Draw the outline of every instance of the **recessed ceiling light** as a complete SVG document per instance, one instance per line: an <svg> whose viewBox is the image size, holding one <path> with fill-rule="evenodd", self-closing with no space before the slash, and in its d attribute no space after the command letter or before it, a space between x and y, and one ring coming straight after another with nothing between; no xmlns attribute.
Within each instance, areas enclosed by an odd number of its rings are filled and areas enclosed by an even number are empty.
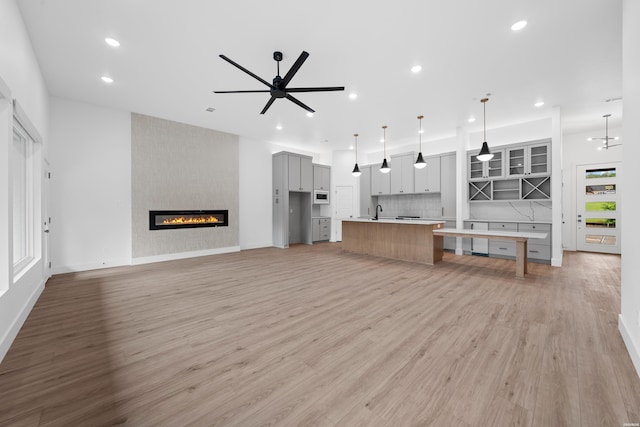
<svg viewBox="0 0 640 427"><path fill-rule="evenodd" d="M540 107L544 105L544 101L538 101L533 105L536 107Z"/></svg>
<svg viewBox="0 0 640 427"><path fill-rule="evenodd" d="M314 113L310 112L308 112L306 113L307 117L311 117L309 118L313 117Z"/></svg>
<svg viewBox="0 0 640 427"><path fill-rule="evenodd" d="M101 79L103 82L108 83L113 83L114 81L113 79L107 76L102 76Z"/></svg>
<svg viewBox="0 0 640 427"><path fill-rule="evenodd" d="M472 123L476 121L476 118L474 117L470 117L468 120L469 123Z"/></svg>
<svg viewBox="0 0 640 427"><path fill-rule="evenodd" d="M351 144L349 147L349 150L353 150L354 148L353 144L352 146Z"/></svg>
<svg viewBox="0 0 640 427"><path fill-rule="evenodd" d="M422 66L418 65L416 65L412 67L411 70L413 73L417 73L421 71L422 70Z"/></svg>
<svg viewBox="0 0 640 427"><path fill-rule="evenodd" d="M107 43L107 44L113 47L118 47L120 46L120 42L117 40L113 38L108 37L103 40Z"/></svg>
<svg viewBox="0 0 640 427"><path fill-rule="evenodd" d="M353 93L351 93L348 95L351 100L352 98L352 100L357 98L358 96L357 94L352 92Z"/></svg>
<svg viewBox="0 0 640 427"><path fill-rule="evenodd" d="M523 29L527 25L527 21L526 20L522 20L515 23L511 26L511 30L514 31L518 31Z"/></svg>
<svg viewBox="0 0 640 427"><path fill-rule="evenodd" d="M384 139L379 139L381 140L378 142L383 143L386 141Z"/></svg>
<svg viewBox="0 0 640 427"><path fill-rule="evenodd" d="M587 140L587 141L591 141L594 139L592 137L588 137Z"/></svg>
<svg viewBox="0 0 640 427"><path fill-rule="evenodd" d="M276 128L278 130L282 130L282 126L281 125L277 125Z"/></svg>

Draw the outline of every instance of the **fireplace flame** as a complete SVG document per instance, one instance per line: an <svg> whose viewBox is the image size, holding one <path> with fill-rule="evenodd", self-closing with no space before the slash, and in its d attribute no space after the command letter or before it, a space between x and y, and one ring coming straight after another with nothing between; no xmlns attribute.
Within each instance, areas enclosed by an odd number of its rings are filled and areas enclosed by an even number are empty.
<svg viewBox="0 0 640 427"><path fill-rule="evenodd" d="M202 217L186 217L182 216L180 217L176 217L168 219L164 219L162 223L163 225L180 224L190 224L211 223L216 223L220 220L214 216Z"/></svg>

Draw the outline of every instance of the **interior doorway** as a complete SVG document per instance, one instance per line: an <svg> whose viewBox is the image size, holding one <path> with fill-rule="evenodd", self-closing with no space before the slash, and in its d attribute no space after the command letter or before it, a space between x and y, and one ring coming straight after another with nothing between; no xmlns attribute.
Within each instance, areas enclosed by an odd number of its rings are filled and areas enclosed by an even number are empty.
<svg viewBox="0 0 640 427"><path fill-rule="evenodd" d="M621 162L616 162L576 166L576 246L577 250L584 251L620 254L621 243L620 200L620 184Z"/></svg>
<svg viewBox="0 0 640 427"><path fill-rule="evenodd" d="M353 186L336 186L336 206L333 228L335 231L335 241L342 241L342 219L352 218L354 209L353 202Z"/></svg>

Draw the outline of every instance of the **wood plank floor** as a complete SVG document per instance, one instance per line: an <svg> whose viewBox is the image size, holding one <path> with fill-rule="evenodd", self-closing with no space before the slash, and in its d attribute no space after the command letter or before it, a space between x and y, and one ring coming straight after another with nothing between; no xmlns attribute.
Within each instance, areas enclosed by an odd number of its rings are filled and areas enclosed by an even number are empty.
<svg viewBox="0 0 640 427"><path fill-rule="evenodd" d="M640 422L640 382L617 329L620 298L620 257L611 255L566 252L562 269L533 263L525 280L514 278L514 261L445 254L443 262L431 266L340 252L340 243L325 243L312 246L297 245L285 250L269 248L177 261L53 276L0 367L0 426L78 426L101 425L154 426L387 426L616 426Z"/></svg>

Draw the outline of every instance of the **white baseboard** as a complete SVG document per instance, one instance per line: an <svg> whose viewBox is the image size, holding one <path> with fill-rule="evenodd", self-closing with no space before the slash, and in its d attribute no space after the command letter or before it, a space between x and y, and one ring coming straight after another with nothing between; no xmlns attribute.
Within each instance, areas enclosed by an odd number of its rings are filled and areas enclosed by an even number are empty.
<svg viewBox="0 0 640 427"><path fill-rule="evenodd" d="M240 250L246 250L263 248L268 247L272 247L274 242L270 241L268 242L258 243L256 244L244 245L240 247Z"/></svg>
<svg viewBox="0 0 640 427"><path fill-rule="evenodd" d="M0 363L3 360L9 349L34 306L44 289L46 280L45 278L35 289L20 311L18 315L14 320L3 337L0 340Z"/></svg>
<svg viewBox="0 0 640 427"><path fill-rule="evenodd" d="M240 246L235 246L231 247L219 248L197 251L194 251L160 255L154 256L133 258L131 262L132 265L137 265L144 264L167 261L190 258L213 255L240 251Z"/></svg>
<svg viewBox="0 0 640 427"><path fill-rule="evenodd" d="M131 265L131 260L127 258L123 258L119 259L115 259L107 261L101 262L83 264L63 266L56 266L51 269L51 274L61 274L84 271L101 269L114 267Z"/></svg>
<svg viewBox="0 0 640 427"><path fill-rule="evenodd" d="M627 327L621 314L619 316L618 328L631 358L633 364L639 377L640 377L640 348L637 343L635 343L632 336L629 332Z"/></svg>

